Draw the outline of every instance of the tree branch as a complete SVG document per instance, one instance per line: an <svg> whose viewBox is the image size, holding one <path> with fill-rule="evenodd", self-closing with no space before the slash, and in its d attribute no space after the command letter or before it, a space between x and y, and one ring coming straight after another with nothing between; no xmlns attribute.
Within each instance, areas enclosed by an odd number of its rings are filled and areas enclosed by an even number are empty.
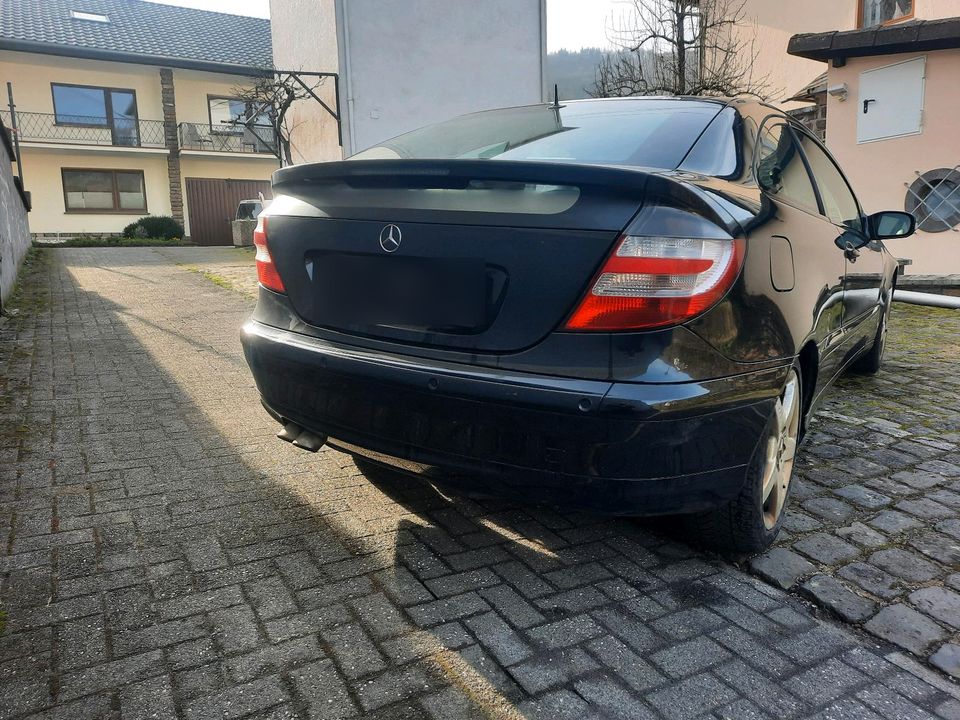
<svg viewBox="0 0 960 720"><path fill-rule="evenodd" d="M608 24L608 37L617 50L608 54L598 66L592 95L596 97L659 94L733 95L748 94L767 99L773 92L767 76L757 77L754 70L758 54L745 14L745 0L631 0L628 12L616 22Z"/></svg>

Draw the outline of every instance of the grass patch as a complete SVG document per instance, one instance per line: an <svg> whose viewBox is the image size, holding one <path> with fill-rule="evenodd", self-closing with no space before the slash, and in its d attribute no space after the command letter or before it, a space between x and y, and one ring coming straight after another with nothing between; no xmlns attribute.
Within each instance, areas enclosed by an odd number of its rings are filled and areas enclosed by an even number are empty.
<svg viewBox="0 0 960 720"><path fill-rule="evenodd" d="M8 621L8 617L7 613L4 609L0 608L0 635L3 635L6 629Z"/></svg>
<svg viewBox="0 0 960 720"><path fill-rule="evenodd" d="M182 268L190 272L196 273L200 275L205 279L219 287L235 292L249 298L255 297L244 287L236 283L229 278L215 272L203 269L194 265L184 264L177 264Z"/></svg>
<svg viewBox="0 0 960 720"><path fill-rule="evenodd" d="M207 271L198 271L203 277L216 285L229 290L237 290L238 288L228 279L218 274Z"/></svg>
<svg viewBox="0 0 960 720"><path fill-rule="evenodd" d="M32 310L37 311L44 309L48 304L48 296L35 279L45 268L49 259L46 253L34 246L28 249L19 269L16 282L8 300L3 306L4 312L12 315L22 311Z"/></svg>
<svg viewBox="0 0 960 720"><path fill-rule="evenodd" d="M55 247L79 248L102 247L165 247L194 246L194 243L178 238L169 239L159 238L97 237L74 237L61 242L53 243L34 242L34 247L46 248Z"/></svg>

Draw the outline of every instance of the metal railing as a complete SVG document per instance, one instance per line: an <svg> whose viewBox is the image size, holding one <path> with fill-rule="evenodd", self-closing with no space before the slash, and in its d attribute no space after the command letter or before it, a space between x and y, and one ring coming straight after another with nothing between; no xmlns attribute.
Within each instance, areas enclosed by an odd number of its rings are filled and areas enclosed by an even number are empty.
<svg viewBox="0 0 960 720"><path fill-rule="evenodd" d="M60 116L50 113L18 112L16 114L18 139L22 142L52 143L95 146L166 148L163 121L114 119L110 121L103 117L83 116ZM276 133L270 125L225 126L221 128L207 123L182 122L178 126L178 139L180 149L235 153L277 154ZM12 125L9 111L0 111L0 121L7 126Z"/></svg>
<svg viewBox="0 0 960 720"><path fill-rule="evenodd" d="M162 121L151 120L115 119L111 121L104 117L84 116L58 116L54 114L17 111L17 131L20 142L36 142L102 146L165 148L164 126ZM10 112L0 110L0 117L6 125L10 125Z"/></svg>
<svg viewBox="0 0 960 720"><path fill-rule="evenodd" d="M263 153L277 155L275 130L270 125L226 125L222 127L212 126L208 123L195 123L186 122L178 124L180 149L236 153Z"/></svg>
<svg viewBox="0 0 960 720"><path fill-rule="evenodd" d="M916 180L912 183L903 183L907 188L907 206L916 216L918 229L930 232L941 232L949 230L960 233L960 164L950 169L941 169L923 173L915 170Z"/></svg>

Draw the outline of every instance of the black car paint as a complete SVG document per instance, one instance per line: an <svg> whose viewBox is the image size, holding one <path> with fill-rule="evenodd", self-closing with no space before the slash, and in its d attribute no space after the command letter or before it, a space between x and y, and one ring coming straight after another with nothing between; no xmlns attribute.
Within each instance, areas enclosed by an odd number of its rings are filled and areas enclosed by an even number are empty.
<svg viewBox="0 0 960 720"><path fill-rule="evenodd" d="M353 348L258 325L248 326L243 343L268 411L280 420L324 433L330 445L442 481L500 495L515 494L552 499L610 513L681 512L710 508L737 491L755 443L765 424L785 374L780 368L698 383L635 384L561 378L455 364Z"/></svg>
<svg viewBox="0 0 960 720"><path fill-rule="evenodd" d="M416 236L448 226L546 233L550 239L577 232L582 256L571 258L582 265L578 288L565 287L568 308L580 296L618 234L634 224L655 233L661 208L684 208L690 221L748 241L744 267L733 287L715 307L681 326L643 332L591 333L561 331L562 312L532 331L524 322L519 343L392 329L374 334L309 324L311 310L264 288L242 342L266 407L274 416L320 433L333 445L445 482L532 495L615 513L634 514L689 511L715 506L737 493L790 365L799 357L804 364L808 411L839 373L870 347L893 286L896 263L879 242L862 237L858 258L849 261L834 240L850 230L765 193L755 184L750 159L745 157L734 174L722 179L688 172L523 162L471 161L361 161L289 168L274 174L275 200L268 212L271 233L283 246L274 258L289 289L303 280L303 259L323 233L333 248L344 239L376 238L387 221L404 227L405 251L416 254ZM385 184L410 190L426 182L454 187L475 177L578 184L585 200L559 215L499 218L478 214L357 205L343 197ZM734 101L729 105L758 128L768 115L789 119L765 105Z"/></svg>

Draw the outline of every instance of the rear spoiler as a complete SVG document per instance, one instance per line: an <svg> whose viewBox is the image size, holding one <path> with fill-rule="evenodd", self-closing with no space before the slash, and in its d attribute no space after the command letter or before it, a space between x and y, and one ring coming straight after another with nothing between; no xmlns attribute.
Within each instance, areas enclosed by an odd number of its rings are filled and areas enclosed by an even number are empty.
<svg viewBox="0 0 960 720"><path fill-rule="evenodd" d="M390 191L443 190L466 190L478 182L569 187L577 188L580 194L574 206L560 213L531 214L505 213L508 217L491 217L502 213L455 212L448 209L431 210L430 221L472 224L487 224L588 229L622 230L644 202L652 200L690 210L724 227L731 225L732 217L720 214L705 190L682 179L679 173L622 166L608 166L553 162L482 160L425 160L390 159L328 162L292 166L274 171L272 178L273 192L280 202L270 206L270 214L306 215L354 219L424 221L423 212L404 203L410 193L390 195ZM319 214L303 207L302 202L317 209ZM284 202L284 196L295 199L300 203Z"/></svg>
<svg viewBox="0 0 960 720"><path fill-rule="evenodd" d="M550 184L599 187L629 194L643 194L651 174L639 169L564 163L484 160L421 160L389 159L328 162L293 166L274 171L272 179L274 189L282 191L286 187L299 184L320 185L331 183L344 183L352 187L377 187L430 189L439 188L464 188L474 180Z"/></svg>

